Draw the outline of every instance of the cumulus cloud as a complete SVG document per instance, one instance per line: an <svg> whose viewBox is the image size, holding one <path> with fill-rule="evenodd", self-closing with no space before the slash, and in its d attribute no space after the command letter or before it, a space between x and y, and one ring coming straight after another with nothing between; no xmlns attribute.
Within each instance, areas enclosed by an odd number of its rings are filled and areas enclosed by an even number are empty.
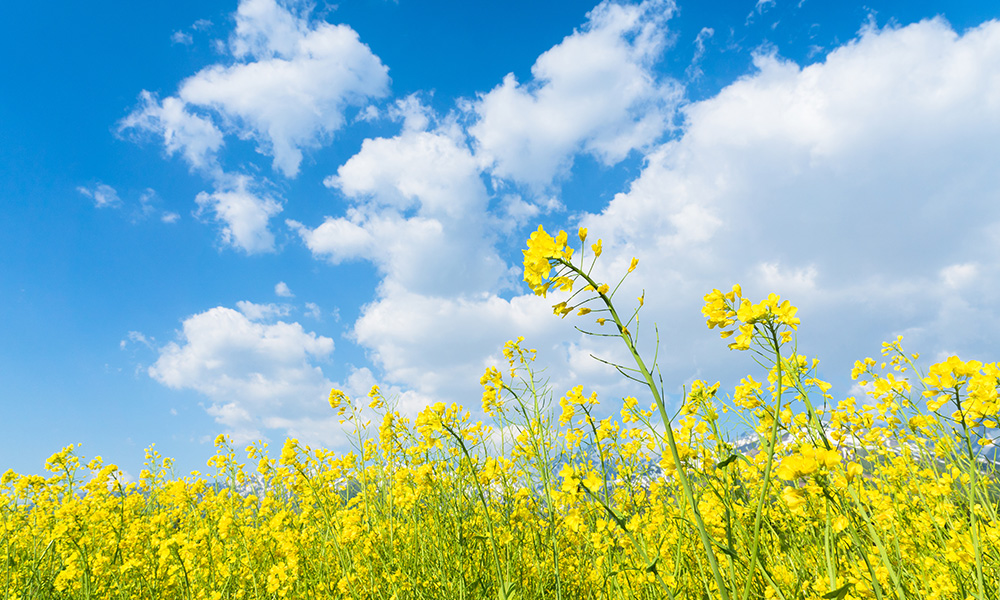
<svg viewBox="0 0 1000 600"><path fill-rule="evenodd" d="M236 12L236 28L228 46L235 64L215 64L184 80L177 94L159 101L152 93L143 90L138 107L120 123L120 130L148 131L162 136L169 155L179 151L194 168L214 167L214 155L223 144L223 129L257 141L259 151L273 157L274 167L290 178L297 175L302 158L302 149L319 147L345 124L344 110L352 106L364 107L370 99L387 95L389 80L386 68L349 26L309 21L309 8L298 3L280 3L273 0L242 0Z"/></svg>
<svg viewBox="0 0 1000 600"><path fill-rule="evenodd" d="M199 217L210 212L212 217L221 227L220 236L223 243L251 254L271 252L275 250L274 236L268 227L270 218L282 211L281 202L258 190L258 186L247 176L227 176L214 192L200 192L196 198Z"/></svg>
<svg viewBox="0 0 1000 600"><path fill-rule="evenodd" d="M996 296L997 260L983 261L1000 247L992 147L1000 131L1000 79L1000 24L990 23L958 35L942 20L933 20L899 28L869 28L819 62L804 68L768 53L755 56L755 69L711 98L685 106L683 131L674 139L646 151L644 171L600 213L580 215L580 223L604 238L605 254L595 273L599 280L615 282L635 255L641 264L616 296L626 307L645 290L641 345L652 355L652 322L658 322L662 345L659 356L668 394L697 377L735 381L755 366L726 350L725 343L705 327L699 312L705 292L740 282L751 297L777 292L801 307L803 352L819 347L830 377L846 375L854 358L875 352L880 342L906 332L914 348L988 348L986 338L1000 326L983 299ZM477 266L481 253L495 254L496 237L463 239L436 253L434 242L470 223L479 228L494 222L487 202L461 200L482 197L461 138L443 130L419 131L405 129L397 138L371 140L326 183L353 202L345 214L313 227L290 222L315 255L331 261L372 260L384 276L377 295L354 324L352 338L366 348L389 381L405 386L407 407L451 397L474 407L475 379L507 338L522 334L549 359L547 373L556 394L581 380L611 396L629 391L610 368L591 359L591 354L626 363L629 358L605 338L577 337L571 326L586 319L553 319L548 301L531 296L498 297L505 278L500 264L495 276L447 286L459 268L449 256ZM539 214L510 195L495 211L507 222ZM450 194L463 171L472 194ZM589 151L580 143L566 154Z"/></svg>
<svg viewBox="0 0 1000 600"><path fill-rule="evenodd" d="M489 211L489 197L478 168L461 132L448 124L432 131L418 130L412 124L395 137L365 140L362 149L325 182L351 203L344 216L329 216L319 226L309 227L294 221L288 222L315 256L334 263L351 260L366 260L376 264L382 279L375 299L365 306L351 333L354 340L372 351L374 362L385 370L388 381L408 388L401 404L415 409L432 397L474 390L486 358L498 351L524 307L498 298L494 293L511 279L508 267L496 250L498 226ZM436 121L426 109L409 104L404 108L411 115L428 115L421 125ZM547 306L535 308L549 313ZM464 377L449 377L462 372Z"/></svg>
<svg viewBox="0 0 1000 600"><path fill-rule="evenodd" d="M152 133L161 137L167 154L172 155L179 152L192 168L210 170L217 168L216 155L223 144L223 134L211 118L193 113L183 101L175 97L169 97L160 101L153 93L143 90L139 97L139 106L121 121L118 128L120 133L132 131Z"/></svg>
<svg viewBox="0 0 1000 600"><path fill-rule="evenodd" d="M457 400L476 410L481 392L477 380L487 366L501 364L500 350L506 341L522 333L529 336L527 347L551 349L559 344L559 319L553 319L549 305L535 297L519 296L506 300L493 295L475 297L443 298L394 289L366 307L354 327L353 336L359 343L372 350L375 359L389 381L403 385L407 390L400 402L406 410L415 411L430 403L445 399Z"/></svg>
<svg viewBox="0 0 1000 600"><path fill-rule="evenodd" d="M294 295L291 291L289 287L285 282L282 281L275 285L275 294L281 297L294 297Z"/></svg>
<svg viewBox="0 0 1000 600"><path fill-rule="evenodd" d="M658 77L652 69L665 45L666 21L675 11L673 3L662 0L649 0L638 5L624 5L605 1L593 9L585 26L540 56L532 68L532 81L522 85L509 73L500 85L479 97L472 107L478 120L469 130L476 142L477 156L491 167L495 177L509 178L540 190L570 167L577 152L585 152L610 165L621 161L631 150L649 147L671 126L673 114L683 95L678 83Z"/></svg>
<svg viewBox="0 0 1000 600"><path fill-rule="evenodd" d="M176 340L160 347L158 360L147 370L150 377L171 388L194 390L211 400L207 411L241 441L251 441L262 436L264 429L278 427L308 431L317 437L330 419L326 398L333 384L324 374L320 365L333 354L334 340L305 330L300 324L281 321L269 322L285 311L240 302L240 311L220 306L186 318ZM332 428L324 434L326 442L336 438L338 429Z"/></svg>
<svg viewBox="0 0 1000 600"><path fill-rule="evenodd" d="M982 320L984 300L995 293L955 294L971 281L988 286L978 273L997 264L971 266L983 257L996 256L1000 206L996 202L997 176L991 159L1000 127L1000 23L990 22L959 35L939 18L897 28L865 28L856 39L831 52L824 61L803 68L770 53L755 57L756 69L712 98L686 106L684 134L648 155L643 174L599 214L585 216L581 223L604 235L607 259L624 264L633 253L643 259L628 292L645 288L662 330L674 331L680 339L709 340L696 316L702 294L741 281L749 294L781 293L797 304L812 339L834 340L833 355L839 369L905 328L920 330L917 343L936 346L954 338L949 331L970 329L958 323ZM669 350L662 356L693 368L689 341L678 351ZM938 311L947 304L949 319L943 320Z"/></svg>
<svg viewBox="0 0 1000 600"><path fill-rule="evenodd" d="M346 123L345 111L355 106L363 111L370 101L389 94L388 70L350 27L312 20L310 3L294 1L242 0L237 8L235 28L224 51L232 59L203 69L182 81L176 94L162 99L150 91L141 91L138 104L118 125L119 134L159 136L168 155L180 154L190 167L212 181L215 190L197 195L199 214L213 213L223 243L251 253L274 251L274 240L267 221L281 210L281 202L255 191L248 175L234 175L224 167L219 155L229 134L255 141L260 152L273 158L273 168L287 177L297 176L305 149L322 147ZM176 32L175 42L190 43L191 34ZM212 23L198 20L191 30L206 29ZM173 213L162 216L166 223L177 219Z"/></svg>
<svg viewBox="0 0 1000 600"><path fill-rule="evenodd" d="M886 30L870 27L820 61L804 68L767 52L755 56L755 69L713 97L683 107L683 129L670 141L659 143L680 97L674 84L655 78L652 66L664 45L667 4L603 5L592 11L588 24L538 59L528 85L509 79L473 103L474 122L467 132L436 115L411 96L385 111L403 124L397 137L370 139L324 183L345 200L348 208L317 223L286 222L317 258L334 263L363 259L374 264L382 281L349 332L391 382L406 387L402 403L412 409L430 400L455 399L475 407L477 376L508 338L524 333L528 345L540 348L556 393L581 379L614 392L617 375L589 354L626 361L605 339L577 338L572 326L586 321L553 318L549 301L532 296L502 297L521 277L497 250L501 237L546 210L511 193L491 200L481 171L543 189L583 152L611 164L636 148L644 154L644 171L600 212L572 217L604 239L605 254L594 276L615 282L635 255L641 264L618 293L624 306L646 291L641 343L651 351L653 320L663 333L660 360L668 390L695 377L736 378L755 366L725 350L725 342L706 329L699 313L704 293L740 281L750 297L777 291L801 307L803 340L824 348L835 373L846 374L851 361L878 348L878 342L904 332L924 348L990 349L1000 327L988 299L997 297L1000 214L994 156L1000 124L1000 24L991 22L960 34L938 19ZM189 318L178 341L163 348L150 374L166 385L196 390L209 396L217 420L252 432L273 426L309 430L311 421L238 399L237 391L261 383L256 397L279 397L277 369L286 364L292 383L317 391L330 384L314 364L328 354L319 349L257 368L269 327L289 326L301 346L319 343L273 305L240 304L237 310L218 308ZM259 17L278 5L247 2L246 24L229 43L233 54L245 61L295 61L297 43L319 30L289 8L274 18ZM274 248L269 222L282 204L252 191L224 198L239 187L199 195L202 212L213 214L227 232L225 241L250 252ZM206 100L198 109L231 116L230 126L253 135L281 169L298 168L302 149L326 134L316 125L308 137L287 136L286 154L249 118ZM227 359L238 348L249 348L250 362ZM360 387L372 374L358 372L355 383Z"/></svg>
<svg viewBox="0 0 1000 600"><path fill-rule="evenodd" d="M116 190L111 186L101 183L91 187L77 186L77 191L83 195L93 200L95 207L100 208L108 208L117 207L122 204L121 200Z"/></svg>
<svg viewBox="0 0 1000 600"><path fill-rule="evenodd" d="M272 0L243 0L237 12L235 33L230 43L233 56L247 61L229 65L213 65L182 82L178 95L184 103L210 109L243 135L255 139L261 152L273 157L274 167L290 178L297 175L302 158L302 148L317 148L345 124L344 110L350 106L364 107L369 98L380 98L388 93L388 70L349 26L307 21L307 10L295 11L295 6L282 5Z"/></svg>
<svg viewBox="0 0 1000 600"><path fill-rule="evenodd" d="M424 131L406 130L396 137L365 140L359 153L339 168L336 175L325 180L327 185L337 190L354 203L344 216L328 218L313 229L294 221L288 222L314 254L335 263L359 259L370 260L378 266L388 285L424 294L447 296L488 291L505 275L506 267L494 248L495 238L487 219L488 196L473 156L452 130Z"/></svg>

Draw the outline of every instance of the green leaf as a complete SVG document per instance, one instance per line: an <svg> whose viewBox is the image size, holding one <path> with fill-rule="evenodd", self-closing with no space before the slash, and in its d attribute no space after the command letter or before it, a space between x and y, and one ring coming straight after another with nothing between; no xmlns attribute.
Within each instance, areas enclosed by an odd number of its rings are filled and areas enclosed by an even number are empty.
<svg viewBox="0 0 1000 600"><path fill-rule="evenodd" d="M732 454L722 461L717 464L716 468L719 469L725 468L731 464L738 458L738 454Z"/></svg>
<svg viewBox="0 0 1000 600"><path fill-rule="evenodd" d="M660 557L656 557L645 569L646 572L650 572L656 574L657 572L657 568L656 566L660 559Z"/></svg>
<svg viewBox="0 0 1000 600"><path fill-rule="evenodd" d="M821 597L828 600L843 600L846 596L853 584L848 583L837 589L827 593Z"/></svg>
<svg viewBox="0 0 1000 600"><path fill-rule="evenodd" d="M516 582L506 581L498 592L498 596L500 600L517 600L519 597L519 592Z"/></svg>

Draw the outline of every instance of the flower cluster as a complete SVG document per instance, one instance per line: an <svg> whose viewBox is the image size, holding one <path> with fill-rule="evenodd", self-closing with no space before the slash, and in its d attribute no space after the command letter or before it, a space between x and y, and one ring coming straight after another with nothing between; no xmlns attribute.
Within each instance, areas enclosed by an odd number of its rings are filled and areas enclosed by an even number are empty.
<svg viewBox="0 0 1000 600"><path fill-rule="evenodd" d="M562 289L569 291L572 287L572 280L565 277L559 277L552 281L548 281L552 270L552 262L568 262L572 259L573 249L567 246L567 233L561 230L555 239L545 231L540 225L537 230L531 234L527 242L528 248L524 252L524 279L532 290L538 295L545 295L553 283Z"/></svg>
<svg viewBox="0 0 1000 600"><path fill-rule="evenodd" d="M922 394L928 398L927 403L928 409L936 412L948 401L958 401L958 409L953 416L958 421L964 420L967 426L973 427L982 424L988 427L996 427L996 418L998 411L998 386L1000 386L1000 369L996 363L983 364L979 360L963 361L956 356L952 356L944 361L931 366L923 382L927 389ZM964 400L960 399L963 391L965 395Z"/></svg>
<svg viewBox="0 0 1000 600"><path fill-rule="evenodd" d="M724 293L717 289L704 296L705 304L702 311L707 319L707 324L710 329L717 327L721 328L720 336L724 339L736 334L736 338L729 345L729 349L744 350L748 349L759 326L767 326L779 334L783 343L790 340L792 331L796 330L800 321L796 316L797 308L791 305L789 301L782 301L778 295L772 293L764 300L756 304L743 297L741 287L735 284L730 292ZM781 325L789 329L777 331Z"/></svg>

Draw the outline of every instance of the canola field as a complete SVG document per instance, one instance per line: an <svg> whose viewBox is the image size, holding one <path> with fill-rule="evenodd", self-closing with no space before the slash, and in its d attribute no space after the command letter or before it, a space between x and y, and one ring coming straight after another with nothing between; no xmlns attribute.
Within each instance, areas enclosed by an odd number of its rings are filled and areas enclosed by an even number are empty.
<svg viewBox="0 0 1000 600"><path fill-rule="evenodd" d="M175 477L170 460L149 448L139 482L125 483L117 466L80 457L71 445L47 460L45 477L4 473L0 479L0 599L207 599L336 598L374 600L433 599L855 599L994 599L1000 596L1000 490L993 461L1000 377L997 365L953 357L921 370L917 355L905 353L899 339L883 344L880 358L858 360L852 374L868 396L837 399L816 375L817 359L796 353L796 308L773 294L758 303L743 297L740 287L707 293L702 314L733 350L747 352L749 374L731 391L706 381L694 381L678 410L661 397L655 361L640 355L634 340L645 297L630 301L626 313L614 294L620 284L592 279L602 242L588 244L584 229L575 253L565 232L553 237L539 227L524 250L525 280L536 294L563 293L553 311L628 349L632 362L615 367L644 387L640 398L600 399L582 385L557 393L546 388L532 352L520 338L505 345L505 368L489 368L482 378L482 422L461 405L437 403L408 420L376 386L366 398L351 398L334 389L328 400L354 438L356 451L340 454L287 440L278 454L259 442L238 455L230 439L219 435L209 473ZM742 421L749 436L731 440L721 423ZM639 265L634 258L622 280Z"/></svg>

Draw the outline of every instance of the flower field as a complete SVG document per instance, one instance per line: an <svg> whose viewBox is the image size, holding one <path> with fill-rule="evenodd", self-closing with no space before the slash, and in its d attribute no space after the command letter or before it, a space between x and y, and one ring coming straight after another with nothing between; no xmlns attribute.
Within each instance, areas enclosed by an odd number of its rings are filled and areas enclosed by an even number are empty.
<svg viewBox="0 0 1000 600"><path fill-rule="evenodd" d="M409 420L376 387L362 400L333 389L329 401L355 439L356 452L339 454L287 440L278 454L261 442L246 448L244 461L226 436L219 436L208 474L174 475L170 460L149 449L139 482L125 483L117 466L79 457L71 445L47 460L48 477L4 473L0 482L0 598L229 599L285 598L416 599L551 599L685 598L758 599L936 598L985 600L1000 597L1000 486L993 461L1000 375L997 365L951 358L922 370L898 339L882 345L881 358L858 360L852 374L868 394L861 398L834 398L815 372L818 360L796 353L796 308L773 294L755 304L738 287L706 294L703 315L734 350L748 353L753 372L727 393L708 381L694 381L676 412L661 396L655 361L641 356L634 342L644 296L624 310L614 299L619 283L592 279L602 242L588 244L586 230L579 230L580 251L575 253L564 231L554 238L539 227L524 250L524 279L537 294L562 293L552 310L627 348L633 362L614 366L644 387L644 397L600 400L583 385L564 391L548 390L523 339L507 342L505 368L489 368L482 378L484 423L457 404L436 403ZM750 437L734 441L727 434L721 420L742 422ZM639 265L634 258L622 280Z"/></svg>

